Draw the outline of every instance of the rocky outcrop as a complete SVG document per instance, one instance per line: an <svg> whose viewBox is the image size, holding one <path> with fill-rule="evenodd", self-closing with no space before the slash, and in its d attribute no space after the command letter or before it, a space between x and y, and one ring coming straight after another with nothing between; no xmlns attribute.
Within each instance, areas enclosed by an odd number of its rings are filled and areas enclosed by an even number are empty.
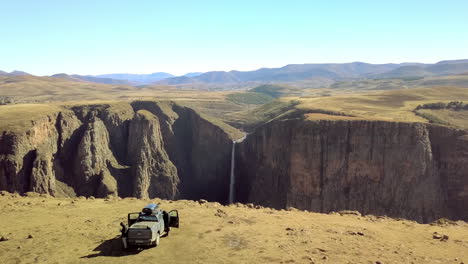
<svg viewBox="0 0 468 264"><path fill-rule="evenodd" d="M175 197L178 192L179 176L178 178L177 169L169 158L166 152L160 128L159 119L151 113L145 110L139 110L130 124L128 146L128 159L132 165L133 170L132 175L136 197Z"/></svg>
<svg viewBox="0 0 468 264"><path fill-rule="evenodd" d="M56 186L56 181L55 176L53 170L53 162L48 155L41 153L38 155L33 150L33 156L35 156L34 162L32 163L31 174L31 180L30 187L31 191L41 193L55 194Z"/></svg>
<svg viewBox="0 0 468 264"><path fill-rule="evenodd" d="M329 212L347 209L359 211L366 214L386 215L407 218L425 222L444 217L468 220L468 137L465 131L419 123L406 123L358 120L314 120L290 119L271 122L259 128L246 139L238 148L236 165L238 181L236 195L240 202L251 202L277 208L293 207L320 212Z"/></svg>
<svg viewBox="0 0 468 264"><path fill-rule="evenodd" d="M53 113L41 120L34 120L31 127L21 131L3 131L0 137L0 190L16 191L22 193L30 191L66 196L78 195L104 197L109 195L132 196L143 198L159 197L164 198L187 198L223 201L227 199L230 148L232 140L226 132L191 109L179 106L170 102L149 102L120 103L74 106L57 113Z"/></svg>
<svg viewBox="0 0 468 264"><path fill-rule="evenodd" d="M57 151L57 143L58 135L55 129L55 121L58 115L51 115L43 118L32 123L32 128L23 133L18 134L5 131L1 134L0 141L0 189L10 191L26 192L34 190L40 192L54 194L54 189L55 177L52 171L51 154Z"/></svg>
<svg viewBox="0 0 468 264"><path fill-rule="evenodd" d="M83 126L83 134L77 146L76 154L73 157L73 172L74 186L78 193L87 196L101 196L109 194L117 194L117 187L115 179L110 175L108 167L116 163L115 159L112 152L109 148L110 144L109 140L109 136L103 122L99 118L95 118ZM101 192L103 188L106 192Z"/></svg>

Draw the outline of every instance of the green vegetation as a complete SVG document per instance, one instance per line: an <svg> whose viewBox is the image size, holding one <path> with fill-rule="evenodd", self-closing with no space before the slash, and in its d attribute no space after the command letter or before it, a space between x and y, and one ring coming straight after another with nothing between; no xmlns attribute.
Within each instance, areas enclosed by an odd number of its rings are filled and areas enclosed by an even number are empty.
<svg viewBox="0 0 468 264"><path fill-rule="evenodd" d="M196 111L200 116L202 118L208 121L221 129L226 133L227 133L232 140L236 140L242 138L244 135L241 131L236 128L231 126L221 120L218 119L200 112Z"/></svg>
<svg viewBox="0 0 468 264"><path fill-rule="evenodd" d="M272 97L277 98L281 97L283 95L282 91L284 88L284 87L277 85L269 84L265 84L252 89L251 92L260 93L262 93L268 95Z"/></svg>
<svg viewBox="0 0 468 264"><path fill-rule="evenodd" d="M439 109L437 110L444 109L449 109L457 111L462 110L468 110L468 104L464 104L462 101L450 101L449 103L445 103L441 102L424 104L422 105L418 105L415 110L426 109Z"/></svg>
<svg viewBox="0 0 468 264"><path fill-rule="evenodd" d="M468 129L468 111L455 111L451 109L421 109L414 111L416 115L424 118L430 122L440 124L454 126L464 129Z"/></svg>
<svg viewBox="0 0 468 264"><path fill-rule="evenodd" d="M450 123L443 120L435 115L425 112L423 112L415 110L414 112L416 115L421 117L425 119L431 123L439 124L444 125L451 125Z"/></svg>
<svg viewBox="0 0 468 264"><path fill-rule="evenodd" d="M286 97L297 96L312 95L316 95L323 90L314 89L310 89L307 84L305 87L298 86L298 83L284 83L282 84L266 84L258 86L249 91L252 92L264 94L270 96L274 98Z"/></svg>
<svg viewBox="0 0 468 264"><path fill-rule="evenodd" d="M0 105L4 105L13 104L14 102L14 100L12 98L4 96L0 96Z"/></svg>
<svg viewBox="0 0 468 264"><path fill-rule="evenodd" d="M267 94L265 94L254 92L245 92L243 93L233 93L226 96L226 99L235 103L240 104L244 104L259 105L263 104L268 103L274 100L275 98Z"/></svg>
<svg viewBox="0 0 468 264"><path fill-rule="evenodd" d="M293 111L297 111L295 107L299 102L295 100L276 100L274 101L263 105L250 111L244 112L241 116L239 113L238 117L240 120L239 122L242 126L245 131L250 132L262 124L270 121L281 116L289 114Z"/></svg>

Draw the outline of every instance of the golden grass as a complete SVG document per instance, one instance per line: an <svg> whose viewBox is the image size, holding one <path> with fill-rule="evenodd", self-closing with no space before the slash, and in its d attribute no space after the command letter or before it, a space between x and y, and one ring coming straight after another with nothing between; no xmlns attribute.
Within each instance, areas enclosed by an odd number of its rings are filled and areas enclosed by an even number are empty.
<svg viewBox="0 0 468 264"><path fill-rule="evenodd" d="M359 117L343 116L335 115L331 115L319 113L308 113L310 114L305 114L305 119L308 120L369 120L369 118Z"/></svg>
<svg viewBox="0 0 468 264"><path fill-rule="evenodd" d="M226 97L230 94L237 94L241 92L225 91L214 91L182 90L166 86L148 86L139 88L135 87L99 84L73 81L58 78L29 76L0 77L0 89L3 96L12 96L19 102L41 102L50 104L61 103L66 107L75 105L90 104L110 104L109 111L122 112L121 108L125 103L115 103L137 100L154 100L161 101L170 100L195 109L205 115L212 116L237 127L247 126L252 128L255 124L270 120L273 114L283 109L289 109L282 106L289 105L290 100L296 100L300 103L295 107L300 110L319 109L343 113L365 119L374 119L405 122L428 122L424 118L415 115L412 111L419 104L442 101L446 102L455 100L468 101L468 89L452 87L417 88L387 91L359 92L352 89L314 89L306 88L302 89L286 86L282 92L290 92L293 96L280 98L277 102L270 103L265 106L243 105L229 101ZM0 117L5 123L2 127L28 126L31 120L47 112L48 106L41 106L37 110L21 110L18 114L18 125L14 124L14 113L3 118L2 113L11 112L10 108L0 112ZM442 78L427 78L423 80L429 82L454 80L458 82L465 81L466 76L451 76ZM468 128L463 121L464 116L452 114L450 118L453 124L464 128ZM35 112L29 116L28 111ZM31 104L32 108L39 104Z"/></svg>
<svg viewBox="0 0 468 264"><path fill-rule="evenodd" d="M421 109L417 111L424 113L427 113L436 117L443 121L455 126L466 129L468 129L468 111L466 110L455 111L446 109L440 110Z"/></svg>
<svg viewBox="0 0 468 264"><path fill-rule="evenodd" d="M133 87L121 85L110 85L86 82L71 81L66 79L50 77L24 76L14 76L10 77L0 76L0 88L3 96L22 96L26 97L35 96L47 96L52 97L86 95L88 93L109 93L113 91L121 90L121 91L134 89Z"/></svg>
<svg viewBox="0 0 468 264"><path fill-rule="evenodd" d="M67 199L2 196L0 200L0 220L0 235L11 239L0 243L0 254L3 263L146 263L150 262L165 263L369 263L452 263L460 263L468 260L468 225L463 222L444 227L418 224L410 221L364 216L313 213L309 212L265 209L253 209L209 203L202 205L192 201L138 200L134 199L112 200ZM166 210L178 209L180 216L180 229L173 229L168 237L162 238L160 246L139 251L122 252L119 237L119 222L126 221L127 212L137 212L149 202L161 202L161 207ZM449 236L448 241L442 242L432 238L434 231ZM216 216L218 210L225 212Z"/></svg>
<svg viewBox="0 0 468 264"><path fill-rule="evenodd" d="M126 85L111 85L80 81L75 81L66 79L50 77L26 76L0 76L0 90L2 96L6 96L13 97L15 101L22 103L43 102L83 101L96 100L135 100L156 99L193 100L225 100L225 95L230 92L217 92L190 90L181 90L168 86L152 86L139 88Z"/></svg>
<svg viewBox="0 0 468 264"><path fill-rule="evenodd" d="M417 105L432 102L437 102L441 101L446 102L457 100L458 101L468 101L468 89L463 88L445 87L440 87L436 88L425 88L389 91L381 92L374 92L347 94L326 97L306 98L294 98L301 103L296 108L305 110L310 109L322 109L331 111L342 112L351 115L366 118L379 119L393 121L418 122L427 122L427 120L417 116L412 112Z"/></svg>
<svg viewBox="0 0 468 264"><path fill-rule="evenodd" d="M44 119L49 117L54 118L60 111L64 111L64 109L58 105L54 104L20 104L18 105L8 105L0 106L0 129L4 131L9 131L13 132L22 131L29 128L33 127L33 121Z"/></svg>

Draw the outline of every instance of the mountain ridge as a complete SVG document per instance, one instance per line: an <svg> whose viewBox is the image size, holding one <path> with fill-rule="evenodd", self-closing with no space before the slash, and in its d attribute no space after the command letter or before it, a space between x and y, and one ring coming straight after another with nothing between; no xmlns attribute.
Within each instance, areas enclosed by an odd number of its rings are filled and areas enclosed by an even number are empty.
<svg viewBox="0 0 468 264"><path fill-rule="evenodd" d="M124 73L110 74L92 75L88 75L90 76L100 78L107 78L119 80L124 80L131 84L138 85L145 85L162 80L168 78L174 77L174 75L164 72L154 72L156 73L146 74L134 74Z"/></svg>
<svg viewBox="0 0 468 264"><path fill-rule="evenodd" d="M316 63L290 64L277 68L262 68L250 71L240 71L236 70L226 71L192 72L179 76L175 76L165 72L157 72L149 74L130 74L126 73L91 75L81 75L73 74L65 76L64 74L56 74L51 76L98 83L111 84L118 84L139 86L144 85L187 85L191 84L200 85L205 85L209 84L216 85L253 83L298 82L316 80L321 80L322 84L339 81L362 79L415 78L464 74L468 72L468 59L461 59L459 60L446 60L431 64L412 62L396 63L374 64L357 61L346 63ZM20 71L8 72L0 71L0 75L6 76L31 75Z"/></svg>
<svg viewBox="0 0 468 264"><path fill-rule="evenodd" d="M74 74L70 75L63 73L59 73L61 74L55 74L50 77L66 79L72 81L85 82L89 82L105 84L122 85L130 85L132 84L128 81L109 78L105 78L89 76L80 75Z"/></svg>
<svg viewBox="0 0 468 264"><path fill-rule="evenodd" d="M335 81L350 79L367 78L399 78L412 77L441 76L457 74L461 74L468 71L468 60L457 60L453 61L442 61L434 64L412 63L401 63L373 64L361 62L339 63L330 63L314 64L310 63L302 64L291 64L278 68L262 68L252 71L215 71L207 72L197 76L191 77L186 76L180 77L173 77L156 82L153 84L191 84L195 83L210 84L222 84L252 82L290 82L308 80L316 78L323 78Z"/></svg>

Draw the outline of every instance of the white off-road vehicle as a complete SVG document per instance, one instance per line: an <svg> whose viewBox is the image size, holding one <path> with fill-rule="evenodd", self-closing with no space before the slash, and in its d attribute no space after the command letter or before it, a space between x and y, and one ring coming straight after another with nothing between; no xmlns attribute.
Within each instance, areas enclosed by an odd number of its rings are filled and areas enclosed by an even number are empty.
<svg viewBox="0 0 468 264"><path fill-rule="evenodd" d="M122 230L121 229L123 246L125 249L129 247L150 246L158 246L160 242L160 237L169 235L170 229L172 227L179 228L179 220L178 211L174 210L167 212L160 209L158 204L150 204L143 208L141 212L128 214L128 226L121 222Z"/></svg>

